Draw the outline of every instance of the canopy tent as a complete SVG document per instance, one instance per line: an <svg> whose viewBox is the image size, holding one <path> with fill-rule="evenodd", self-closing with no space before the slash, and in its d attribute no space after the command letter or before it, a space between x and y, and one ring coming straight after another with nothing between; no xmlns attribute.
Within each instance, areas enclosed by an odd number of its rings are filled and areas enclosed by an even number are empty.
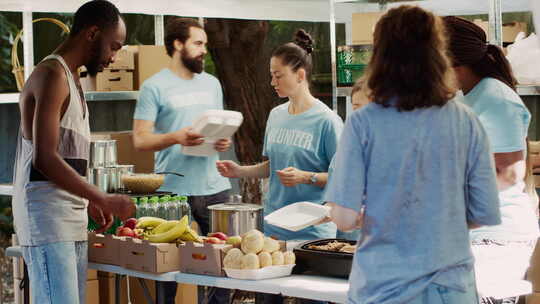
<svg viewBox="0 0 540 304"><path fill-rule="evenodd" d="M117 5L122 13L139 13L157 15L170 15L246 19L306 21L322 22L329 21L329 0L198 0L194 1L184 0L110 0ZM459 15L486 14L489 10L489 0L424 0L422 1L411 1L387 4L389 8L403 3L420 5L441 15ZM0 11L65 12L74 12L86 0L1 0L0 5ZM350 3L351 1L336 0L336 2L346 2L335 4L337 22L344 22L350 19L350 13L357 12L379 11L379 5L375 3L364 3L360 0L356 3ZM502 12L530 11L529 0L502 0Z"/></svg>

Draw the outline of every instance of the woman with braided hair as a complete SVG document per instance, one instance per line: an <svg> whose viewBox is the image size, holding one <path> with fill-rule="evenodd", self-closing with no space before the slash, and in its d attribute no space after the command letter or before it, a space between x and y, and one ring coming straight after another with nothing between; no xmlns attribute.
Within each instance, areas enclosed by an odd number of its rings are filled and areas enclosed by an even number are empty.
<svg viewBox="0 0 540 304"><path fill-rule="evenodd" d="M482 29L473 23L461 18L450 16L443 18L449 35L449 49L458 84L464 93L464 101L478 116L489 137L497 171L497 183L502 223L496 226L482 227L471 231L471 237L473 252L476 258L475 269L478 282L517 280L524 278L534 246L539 235L539 230L536 212L538 200L532 183L526 183L527 163L527 133L531 117L530 113L516 92L516 82L509 64L500 48L487 42L486 35ZM514 303L515 299L498 300L498 303ZM483 299L488 304L493 299Z"/></svg>

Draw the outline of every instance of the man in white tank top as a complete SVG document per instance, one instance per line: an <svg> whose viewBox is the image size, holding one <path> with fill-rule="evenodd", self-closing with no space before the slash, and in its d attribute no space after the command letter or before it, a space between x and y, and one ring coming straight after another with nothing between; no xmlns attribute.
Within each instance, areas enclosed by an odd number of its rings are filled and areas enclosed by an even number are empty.
<svg viewBox="0 0 540 304"><path fill-rule="evenodd" d="M112 62L116 53L123 45L126 35L126 28L118 10L113 4L104 0L95 0L86 3L77 10L70 35L53 53L36 66L26 83L20 95L21 126L15 163L13 206L16 232L23 250L24 259L28 266L33 303L84 303L87 262L87 213L106 230L111 226L114 214L125 220L134 212L135 207L127 196L102 193L94 186L88 183L85 178L89 154L90 134L88 111L77 73L78 68L85 65L90 74L95 74Z"/></svg>

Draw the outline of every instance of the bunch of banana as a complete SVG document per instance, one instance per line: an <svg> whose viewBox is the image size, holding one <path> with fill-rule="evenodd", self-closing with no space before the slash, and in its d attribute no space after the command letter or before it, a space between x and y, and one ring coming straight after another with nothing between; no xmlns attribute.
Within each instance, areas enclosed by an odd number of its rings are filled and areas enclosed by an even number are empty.
<svg viewBox="0 0 540 304"><path fill-rule="evenodd" d="M195 231L189 227L187 227L185 231L177 240L177 242L182 241L187 241L201 243L203 242L199 235L198 235L196 231Z"/></svg>
<svg viewBox="0 0 540 304"><path fill-rule="evenodd" d="M136 228L140 228L142 229L149 230L153 229L163 223L167 222L167 221L161 218L153 217L142 217L137 220Z"/></svg>
<svg viewBox="0 0 540 304"><path fill-rule="evenodd" d="M184 216L180 221L166 221L161 224L157 226L153 229L151 234L147 236L148 241L155 243L167 243L172 242L182 236L188 227L189 221L188 217Z"/></svg>

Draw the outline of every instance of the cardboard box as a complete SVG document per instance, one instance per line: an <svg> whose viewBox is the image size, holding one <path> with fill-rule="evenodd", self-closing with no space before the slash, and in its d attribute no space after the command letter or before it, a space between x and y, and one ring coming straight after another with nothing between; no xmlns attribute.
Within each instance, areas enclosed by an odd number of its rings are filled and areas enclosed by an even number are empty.
<svg viewBox="0 0 540 304"><path fill-rule="evenodd" d="M527 294L525 303L528 304L540 304L540 293L534 293L529 295L528 296Z"/></svg>
<svg viewBox="0 0 540 304"><path fill-rule="evenodd" d="M133 53L135 58L134 87L137 91L144 81L161 70L169 66L171 58L167 54L165 46L147 45L137 45L135 46L128 46L127 49Z"/></svg>
<svg viewBox="0 0 540 304"><path fill-rule="evenodd" d="M132 91L134 87L133 72L125 70L116 70L106 69L102 72L98 73L96 77L96 91Z"/></svg>
<svg viewBox="0 0 540 304"><path fill-rule="evenodd" d="M87 272L87 281L97 280L98 278L97 270L92 269L88 269Z"/></svg>
<svg viewBox="0 0 540 304"><path fill-rule="evenodd" d="M226 250L231 248L231 245L224 245L203 243L203 244L191 242L187 242L180 246L180 258L182 262L181 264L180 271L186 273L209 275L216 276L225 276L222 264L223 259Z"/></svg>
<svg viewBox="0 0 540 304"><path fill-rule="evenodd" d="M115 281L114 274L110 273L102 272L98 272L99 297L99 304L116 304L115 299ZM126 277L123 277L120 282L120 304L128 304L127 297L127 288Z"/></svg>
<svg viewBox="0 0 540 304"><path fill-rule="evenodd" d="M181 261L180 256L180 251L176 243L151 243L145 240L131 238L127 238L121 242L120 249L121 254L122 266L128 269L154 273L160 273L180 270Z"/></svg>
<svg viewBox="0 0 540 304"><path fill-rule="evenodd" d="M530 265L528 270L527 273L527 277L526 279L532 283L532 288L535 293L540 293L540 239L539 239L536 244L535 248L531 257Z"/></svg>
<svg viewBox="0 0 540 304"><path fill-rule="evenodd" d="M503 24L502 31L502 38L503 42L513 43L517 35L521 32L528 33L527 28L527 24L523 22L511 22ZM485 32L488 37L488 41L490 39L489 30L489 21L483 21L480 19L475 19L473 22L482 28Z"/></svg>
<svg viewBox="0 0 540 304"><path fill-rule="evenodd" d="M87 281L86 288L86 304L100 304L99 297L99 280L93 280ZM23 304L25 299L24 292L20 287L21 281L23 280L15 279L14 282L14 304ZM31 291L29 292L30 297L29 303L32 303L31 298ZM113 303L115 302L111 302L111 304Z"/></svg>
<svg viewBox="0 0 540 304"><path fill-rule="evenodd" d="M134 169L136 173L150 173L154 172L154 153L148 151L144 152L136 151L133 144L132 131L121 131L119 132L95 132L91 134L92 140L102 140L113 139L117 141L117 159L119 164L132 164L136 167Z"/></svg>
<svg viewBox="0 0 540 304"><path fill-rule="evenodd" d="M123 237L119 237L112 235L106 235L89 232L88 235L88 261L90 262L106 264L115 265L121 265L120 254L120 243Z"/></svg>
<svg viewBox="0 0 540 304"><path fill-rule="evenodd" d="M86 304L99 304L99 282L96 277L96 279L95 280L91 280L87 281L86 288Z"/></svg>
<svg viewBox="0 0 540 304"><path fill-rule="evenodd" d="M110 64L107 68L107 69L126 70L134 70L135 68L135 63L134 52L128 47L126 47L119 50L116 55L113 63Z"/></svg>
<svg viewBox="0 0 540 304"><path fill-rule="evenodd" d="M377 22L384 13L378 12L373 12L371 13L356 13L352 14L352 43L356 45L357 44L373 44L373 35Z"/></svg>
<svg viewBox="0 0 540 304"><path fill-rule="evenodd" d="M110 273L100 272L99 278L100 290L100 304L115 304L114 298L115 284L114 274ZM197 303L197 286L189 284L178 284L177 295L176 293L175 303ZM147 304L143 289L142 288L138 278L130 277L129 280L131 304ZM121 280L120 304L127 304L127 281L124 276ZM144 279L145 284L148 288L149 293L152 299L156 302L156 287L155 289L156 282L152 280Z"/></svg>

